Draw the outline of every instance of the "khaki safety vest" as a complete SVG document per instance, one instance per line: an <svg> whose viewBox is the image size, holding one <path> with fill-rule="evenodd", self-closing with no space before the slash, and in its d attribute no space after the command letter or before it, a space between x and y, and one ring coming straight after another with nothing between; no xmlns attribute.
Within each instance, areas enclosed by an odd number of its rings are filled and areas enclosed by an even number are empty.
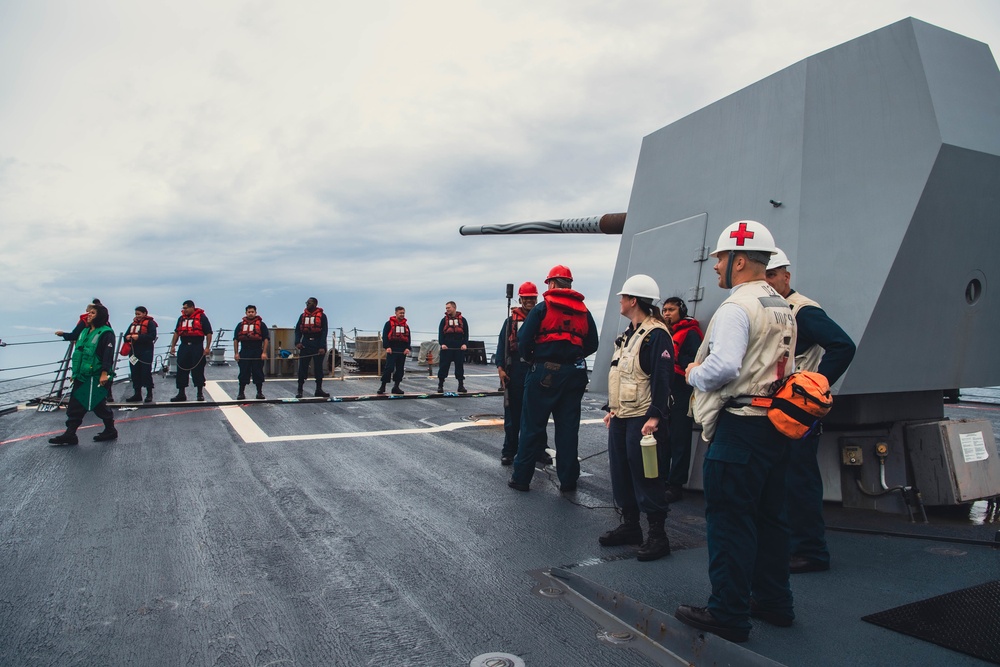
<svg viewBox="0 0 1000 667"><path fill-rule="evenodd" d="M796 356L796 371L817 371L825 351L819 344L814 344L802 353ZM797 317L798 311L803 307L809 306L820 308L819 304L813 300L797 292L793 292L785 298L791 304L793 317Z"/></svg>
<svg viewBox="0 0 1000 667"><path fill-rule="evenodd" d="M639 362L639 353L642 343L654 329L661 329L669 335L669 331L665 325L651 316L647 316L626 344L617 344L612 360L612 364L609 370L609 406L618 418L627 418L645 415L651 404L652 396L650 375L643 371Z"/></svg>
<svg viewBox="0 0 1000 667"><path fill-rule="evenodd" d="M732 398L744 396L770 396L773 383L786 377L795 370L792 360L796 336L795 320L787 301L762 279L741 284L722 304L737 304L748 314L750 324L748 345L737 378L715 391L703 392L695 388L692 395L692 413L695 420L702 428L702 438L707 442L711 442L719 414L724 409L741 416L766 416L766 408L748 406L726 408L726 403ZM713 316L694 361L700 364L711 354L710 344L715 323Z"/></svg>

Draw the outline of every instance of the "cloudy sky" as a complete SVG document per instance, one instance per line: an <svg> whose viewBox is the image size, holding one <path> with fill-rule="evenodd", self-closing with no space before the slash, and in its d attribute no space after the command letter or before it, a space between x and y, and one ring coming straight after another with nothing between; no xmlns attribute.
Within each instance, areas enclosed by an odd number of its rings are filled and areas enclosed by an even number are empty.
<svg viewBox="0 0 1000 667"><path fill-rule="evenodd" d="M446 0L345 2L302 0L173 0L0 0L0 338L11 341L47 338L57 328L68 329L93 295L109 304L117 330L127 324L133 306L143 303L169 329L184 298L203 306L216 327L232 328L248 302L256 304L269 325L292 326L307 296L316 295L336 327L378 330L396 304L406 305L414 331L435 332L446 300L455 300L470 320L474 338L493 339L506 310L504 284L542 280L552 263L569 264L600 323L619 241L615 236L459 237L459 226L594 215L626 210L642 136L806 57L910 15L1000 48L1000 1L735 1Z"/></svg>

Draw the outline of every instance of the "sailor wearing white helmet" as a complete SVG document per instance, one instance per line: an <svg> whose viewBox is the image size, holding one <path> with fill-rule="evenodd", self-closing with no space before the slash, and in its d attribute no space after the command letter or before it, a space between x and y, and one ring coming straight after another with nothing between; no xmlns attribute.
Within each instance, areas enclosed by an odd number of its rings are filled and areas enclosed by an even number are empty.
<svg viewBox="0 0 1000 667"><path fill-rule="evenodd" d="M829 570L830 556L825 537L825 526L823 518L823 482L817 458L821 429L817 429L791 447L787 482L788 498L788 516L791 532L789 567L792 574ZM797 327L797 339L795 353L796 371L815 371L825 376L832 386L848 368L854 356L856 346L843 329L829 317L819 304L791 288L790 260L781 249L777 249L767 267L766 281L789 302Z"/></svg>
<svg viewBox="0 0 1000 667"><path fill-rule="evenodd" d="M721 234L714 253L720 288L730 289L730 294L713 316L695 360L687 369L687 382L693 386L693 418L703 427L703 439L710 443L703 466L710 581L712 588L707 607L678 606L675 616L684 623L736 642L747 641L751 627L750 615L780 626L791 625L794 616L788 566L789 531L785 514L785 481L790 444L767 419L766 409L752 404L753 397L770 396L772 385L794 372L795 322L787 302L764 280L767 263L776 249L772 235L760 222L745 220L730 224Z"/></svg>
<svg viewBox="0 0 1000 667"><path fill-rule="evenodd" d="M673 373L673 340L655 302L659 300L659 287L649 275L639 274L626 279L620 292L620 314L630 320L629 328L617 339L609 370L607 413L603 420L608 429L608 451L613 497L622 514L622 523L599 537L599 543L604 546L640 544L636 557L641 561L655 560L671 553L665 523L669 507L666 498L665 479L670 462L668 432L670 384ZM658 472L644 470L642 438L650 435L656 439L655 452ZM644 543L640 519L640 513L646 514L649 529L648 538Z"/></svg>

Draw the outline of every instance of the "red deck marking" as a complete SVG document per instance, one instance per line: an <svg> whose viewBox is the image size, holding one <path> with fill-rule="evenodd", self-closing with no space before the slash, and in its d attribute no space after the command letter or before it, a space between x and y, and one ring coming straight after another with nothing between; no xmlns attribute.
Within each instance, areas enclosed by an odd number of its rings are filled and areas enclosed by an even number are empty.
<svg viewBox="0 0 1000 667"><path fill-rule="evenodd" d="M116 424L156 418L214 410L220 409L214 406L209 408L200 408L176 412L172 412L150 415L121 419L116 419ZM0 446L21 441L61 434L64 430L57 431L39 433L3 441L0 441ZM103 424L90 424L92 425L82 426L77 430L84 430L99 427L103 427Z"/></svg>

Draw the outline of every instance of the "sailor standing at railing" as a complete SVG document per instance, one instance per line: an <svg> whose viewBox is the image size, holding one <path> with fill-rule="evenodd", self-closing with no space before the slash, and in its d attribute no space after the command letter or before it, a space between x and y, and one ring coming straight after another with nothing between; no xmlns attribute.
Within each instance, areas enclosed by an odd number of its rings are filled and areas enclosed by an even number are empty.
<svg viewBox="0 0 1000 667"><path fill-rule="evenodd" d="M79 334L73 354L71 369L73 380L73 388L67 408L66 432L48 440L54 446L78 445L77 431L87 411L92 410L104 423L105 429L93 438L97 442L114 440L118 437L113 414L107 404L109 387L114 373L116 338L108 323L109 319L108 312L104 306L95 304L93 310L88 313L88 327Z"/></svg>
<svg viewBox="0 0 1000 667"><path fill-rule="evenodd" d="M265 399L262 389L264 381L264 363L268 356L269 337L268 328L259 315L255 305L248 305L245 309L245 316L234 330L234 357L239 366L238 380L239 384L237 400L245 400L245 388L252 381L256 387L256 399Z"/></svg>
<svg viewBox="0 0 1000 667"><path fill-rule="evenodd" d="M299 352L298 377L296 398L302 398L304 383L308 375L310 364L313 365L316 384L315 397L329 397L329 393L325 392L322 387L322 379L324 374L323 365L325 357L328 332L328 320L326 315L318 305L318 300L314 297L309 297L306 302L305 310L300 316L295 327L295 345Z"/></svg>
<svg viewBox="0 0 1000 667"><path fill-rule="evenodd" d="M95 312L96 306L101 305L100 300L95 298L92 303L87 305L84 313L80 316L76 325L72 331L67 333L61 330L54 331L55 335L61 337L67 341L76 341L81 332L88 327L88 318L90 313Z"/></svg>
<svg viewBox="0 0 1000 667"><path fill-rule="evenodd" d="M136 306L135 311L135 317L125 336L125 343L130 346L129 355L131 380L133 385L134 394L124 399L128 402L137 402L142 400L142 389L146 388L146 396L144 402L151 403L153 390L152 370L154 351L154 346L157 336L157 324L153 318L148 315L148 310L143 306Z"/></svg>
<svg viewBox="0 0 1000 667"><path fill-rule="evenodd" d="M404 375L406 357L410 355L411 333L405 315L405 307L397 306L392 317L384 324L382 336L383 344L386 354L386 362L377 394L384 395L389 379L393 381L391 392L395 395L401 395L405 392L400 388L400 383Z"/></svg>
<svg viewBox="0 0 1000 667"><path fill-rule="evenodd" d="M202 309L196 307L193 301L187 300L182 303L181 315L178 319L170 346L169 354L176 354L177 367L176 382L178 394L169 400L173 402L187 401L186 390L190 377L197 390L197 401L204 401L205 368L210 351L213 332L210 322ZM180 348L176 348L179 340Z"/></svg>
<svg viewBox="0 0 1000 667"><path fill-rule="evenodd" d="M464 383L464 358L469 340L469 326L468 322L457 309L457 304L453 301L447 301L445 309L445 316L440 320L438 336L441 348L440 352L437 393L442 393L444 389L444 383L448 375L450 367L453 361L455 368L455 377L458 382L457 392L462 393L467 393Z"/></svg>

